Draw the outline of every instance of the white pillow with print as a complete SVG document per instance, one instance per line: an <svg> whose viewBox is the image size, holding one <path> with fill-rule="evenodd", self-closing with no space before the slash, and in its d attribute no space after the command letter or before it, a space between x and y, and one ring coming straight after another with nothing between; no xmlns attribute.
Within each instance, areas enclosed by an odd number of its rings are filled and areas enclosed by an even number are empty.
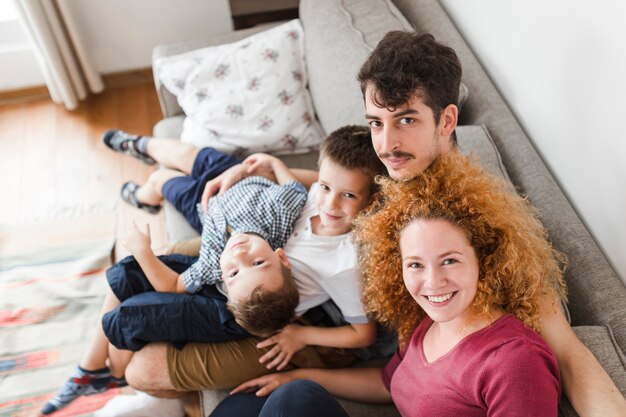
<svg viewBox="0 0 626 417"><path fill-rule="evenodd" d="M307 151L318 146L323 138L323 132L315 118L313 106L307 87L308 78L303 52L303 29L297 19L233 43L204 48L173 56L157 59L155 63L158 77L168 90L175 95L186 115L181 140L199 147L210 146L225 152L242 156L255 152L296 153Z"/></svg>

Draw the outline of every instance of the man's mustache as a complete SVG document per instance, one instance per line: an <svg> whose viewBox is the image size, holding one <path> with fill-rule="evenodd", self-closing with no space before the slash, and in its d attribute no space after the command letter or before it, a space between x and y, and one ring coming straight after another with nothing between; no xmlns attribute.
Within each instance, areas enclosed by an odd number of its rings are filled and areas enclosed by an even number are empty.
<svg viewBox="0 0 626 417"><path fill-rule="evenodd" d="M379 158L381 159L392 158L413 158L415 157L411 154L406 152L398 151L394 151L390 152L379 154Z"/></svg>

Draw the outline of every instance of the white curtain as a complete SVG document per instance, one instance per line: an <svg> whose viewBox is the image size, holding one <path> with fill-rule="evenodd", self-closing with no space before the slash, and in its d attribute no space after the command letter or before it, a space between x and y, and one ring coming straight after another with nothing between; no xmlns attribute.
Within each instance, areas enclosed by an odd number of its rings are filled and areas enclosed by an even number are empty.
<svg viewBox="0 0 626 417"><path fill-rule="evenodd" d="M80 37L67 0L14 0L23 26L34 47L36 57L42 70L51 97L54 102L65 105L66 109L73 110L77 108L79 101L87 97L88 92L99 93L105 88L100 74L93 68Z"/></svg>

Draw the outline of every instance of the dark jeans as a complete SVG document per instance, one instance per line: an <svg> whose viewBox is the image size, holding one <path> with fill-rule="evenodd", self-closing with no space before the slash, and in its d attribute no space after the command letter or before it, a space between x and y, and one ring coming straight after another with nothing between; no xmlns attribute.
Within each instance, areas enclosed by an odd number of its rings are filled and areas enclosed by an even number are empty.
<svg viewBox="0 0 626 417"><path fill-rule="evenodd" d="M237 394L228 397L221 402L210 415L210 417L318 417L350 417L329 392L317 383L307 380L296 380L280 387L267 397L256 397L253 393Z"/></svg>
<svg viewBox="0 0 626 417"><path fill-rule="evenodd" d="M111 343L119 349L138 351L149 342L170 342L179 349L187 342L222 342L247 338L252 336L237 324L227 308L227 298L213 286L204 286L200 292L195 294L184 294L156 292L133 257L129 256L107 270L107 278L112 290L122 304L103 316L102 323L105 334ZM180 255L159 256L159 259L175 271L181 273L194 263L197 258Z"/></svg>

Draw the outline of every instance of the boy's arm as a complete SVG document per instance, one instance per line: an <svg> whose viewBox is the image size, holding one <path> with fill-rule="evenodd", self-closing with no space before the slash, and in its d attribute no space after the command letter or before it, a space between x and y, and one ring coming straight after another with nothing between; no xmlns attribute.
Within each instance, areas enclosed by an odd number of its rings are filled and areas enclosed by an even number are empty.
<svg viewBox="0 0 626 417"><path fill-rule="evenodd" d="M186 292L184 284L179 274L167 266L159 260L150 247L151 243L149 225L146 223L146 233L142 232L133 221L133 223L123 239L123 244L133 256L138 263L146 277L156 291L161 292L175 292L182 293Z"/></svg>
<svg viewBox="0 0 626 417"><path fill-rule="evenodd" d="M223 194L236 183L251 175L257 175L265 177L274 182L278 182L271 169L258 169L252 173L248 172L250 167L242 163L234 166L223 172L223 173L206 183L201 200L201 206L206 213L208 205L208 200L217 194ZM308 189L318 178L318 172L313 170L301 169L289 169L297 181L301 183Z"/></svg>
<svg viewBox="0 0 626 417"><path fill-rule="evenodd" d="M312 345L342 348L360 348L369 346L375 341L377 329L374 322L360 324L351 324L335 327L304 326L293 324L286 326L280 333L257 344L258 349L275 345L259 359L260 364L272 360L267 365L268 370L274 368L281 370L287 365L294 354L308 345Z"/></svg>
<svg viewBox="0 0 626 417"><path fill-rule="evenodd" d="M558 300L552 296L544 296L542 301L541 312L542 335L554 352L558 362L562 378L563 387L567 398L581 417L610 416L623 416L626 409L626 401L609 376L586 346L579 340L571 328L558 304Z"/></svg>
<svg viewBox="0 0 626 417"><path fill-rule="evenodd" d="M290 181L297 181L297 179L284 162L277 158L268 154L258 153L250 156L244 160L243 164L248 166L247 173L251 174L264 169L271 170L276 178L276 181L280 186Z"/></svg>

